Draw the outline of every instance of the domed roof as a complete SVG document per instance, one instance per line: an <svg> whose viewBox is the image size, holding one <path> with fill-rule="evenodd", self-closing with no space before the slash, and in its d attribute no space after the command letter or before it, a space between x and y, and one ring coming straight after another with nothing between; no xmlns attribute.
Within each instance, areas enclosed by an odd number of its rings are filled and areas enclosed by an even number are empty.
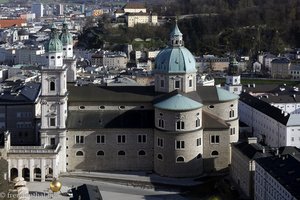
<svg viewBox="0 0 300 200"><path fill-rule="evenodd" d="M176 24L173 30L170 35L170 46L169 46L162 50L160 52L157 56L155 62L155 70L156 72L165 73L185 73L196 72L196 67L195 69L196 62L194 57L188 49L183 46L182 34L179 29L176 22Z"/></svg>
<svg viewBox="0 0 300 200"><path fill-rule="evenodd" d="M48 52L62 52L63 48L62 45L62 43L58 37L57 28L54 23L51 27L51 32L49 41L45 44L45 51Z"/></svg>
<svg viewBox="0 0 300 200"><path fill-rule="evenodd" d="M200 103L191 99L180 94L177 94L165 100L155 104L153 105L157 108L166 110L181 111L192 110L200 108L204 105Z"/></svg>
<svg viewBox="0 0 300 200"><path fill-rule="evenodd" d="M66 22L64 22L63 25L62 32L60 36L60 39L63 45L73 45L73 38L72 34L68 31L68 26Z"/></svg>
<svg viewBox="0 0 300 200"><path fill-rule="evenodd" d="M155 62L155 70L160 72L167 73L183 73L196 72L196 70L195 66L196 62L194 57L190 52L189 50L182 46L180 47L169 47L162 50L157 56Z"/></svg>

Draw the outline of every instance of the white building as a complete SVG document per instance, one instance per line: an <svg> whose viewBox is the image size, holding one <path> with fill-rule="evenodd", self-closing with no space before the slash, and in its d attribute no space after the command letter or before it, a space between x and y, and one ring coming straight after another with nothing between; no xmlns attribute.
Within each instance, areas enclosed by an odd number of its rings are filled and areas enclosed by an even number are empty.
<svg viewBox="0 0 300 200"><path fill-rule="evenodd" d="M255 167L256 167L254 183L254 199L257 200L295 200L300 199L300 165L299 161L289 154L284 156L276 156L272 157L260 158L255 161Z"/></svg>
<svg viewBox="0 0 300 200"><path fill-rule="evenodd" d="M269 146L273 147L288 146L293 146L300 147L300 122L298 114L289 114L283 111L278 108L273 106L268 103L261 100L247 93L243 92L240 96L239 103L239 112L240 120L253 129L253 135L257 137L264 142Z"/></svg>
<svg viewBox="0 0 300 200"><path fill-rule="evenodd" d="M44 7L42 3L33 3L31 8L31 12L36 14L34 15L38 18L39 18L43 17L44 9Z"/></svg>

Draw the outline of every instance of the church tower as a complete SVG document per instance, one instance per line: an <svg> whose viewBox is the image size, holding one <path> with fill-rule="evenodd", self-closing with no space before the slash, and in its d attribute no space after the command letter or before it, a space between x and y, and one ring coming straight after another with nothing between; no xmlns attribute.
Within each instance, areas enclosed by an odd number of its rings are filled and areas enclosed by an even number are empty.
<svg viewBox="0 0 300 200"><path fill-rule="evenodd" d="M168 47L164 49L157 55L155 65L155 91L160 92L164 92L168 93L174 90L178 90L185 93L196 91L196 77L195 58L188 49L184 47L183 35L179 29L177 23L174 28L170 35L170 39Z"/></svg>
<svg viewBox="0 0 300 200"><path fill-rule="evenodd" d="M231 56L230 61L228 68L228 73L226 77L226 80L225 89L232 93L239 95L241 93L242 89L241 80L240 75L238 69L238 63L235 58L236 57L232 57Z"/></svg>
<svg viewBox="0 0 300 200"><path fill-rule="evenodd" d="M67 86L66 71L67 69L65 64L63 64L63 47L62 43L59 38L56 26L53 24L51 28L51 32L49 41L45 44L46 58L48 61L46 66L42 67L41 72L41 114L41 145L48 146L60 146L59 159L59 169L58 173L60 172L64 172L66 168L66 129L67 107Z"/></svg>
<svg viewBox="0 0 300 200"><path fill-rule="evenodd" d="M60 39L62 43L63 47L63 61L65 65L66 63L67 69L67 82L75 82L76 80L77 75L76 72L76 61L75 57L73 53L73 37L71 33L69 32L68 25L66 21L64 21L63 24L62 32L60 35Z"/></svg>

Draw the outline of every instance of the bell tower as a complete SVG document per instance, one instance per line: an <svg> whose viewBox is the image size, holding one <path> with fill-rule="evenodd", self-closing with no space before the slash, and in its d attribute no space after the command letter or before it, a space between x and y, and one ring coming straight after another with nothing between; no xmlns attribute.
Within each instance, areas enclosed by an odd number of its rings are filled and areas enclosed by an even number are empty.
<svg viewBox="0 0 300 200"><path fill-rule="evenodd" d="M63 61L65 65L66 63L67 69L67 82L75 82L77 78L76 67L76 61L75 57L73 53L73 37L68 28L68 24L65 20L63 23L62 33L60 35L60 39L62 43L63 47Z"/></svg>
<svg viewBox="0 0 300 200"><path fill-rule="evenodd" d="M56 26L53 24L51 28L51 32L49 41L45 44L46 58L48 61L46 65L41 68L41 127L41 144L47 147L51 148L55 148L60 146L59 157L59 172L65 171L66 167L65 161L66 157L66 129L67 107L67 86L66 71L67 69L65 64L63 64L63 47L62 43L59 38Z"/></svg>
<svg viewBox="0 0 300 200"><path fill-rule="evenodd" d="M231 56L230 61L228 68L228 73L226 77L226 80L225 89L232 93L239 95L241 93L242 89L241 80L238 68L238 63L235 58L236 57L232 57Z"/></svg>

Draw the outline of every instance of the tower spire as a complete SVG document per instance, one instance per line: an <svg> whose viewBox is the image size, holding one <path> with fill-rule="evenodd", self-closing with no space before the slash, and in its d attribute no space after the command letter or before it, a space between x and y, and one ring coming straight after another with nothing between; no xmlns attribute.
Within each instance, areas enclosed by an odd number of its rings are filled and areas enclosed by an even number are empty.
<svg viewBox="0 0 300 200"><path fill-rule="evenodd" d="M175 26L173 30L170 35L170 42L171 46L175 47L179 47L184 45L183 39L183 35L179 29L177 22L177 18L175 21Z"/></svg>

